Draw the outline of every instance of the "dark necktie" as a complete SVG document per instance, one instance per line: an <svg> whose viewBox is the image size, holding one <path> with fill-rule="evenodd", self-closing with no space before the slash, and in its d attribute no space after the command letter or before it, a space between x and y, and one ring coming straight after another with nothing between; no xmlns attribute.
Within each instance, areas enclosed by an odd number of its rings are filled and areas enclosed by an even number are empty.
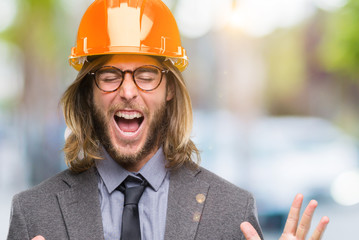
<svg viewBox="0 0 359 240"><path fill-rule="evenodd" d="M128 176L124 181L117 189L121 191L124 195L124 206L122 218L121 240L140 240L141 238L140 224L138 208L138 203L147 185L147 182L131 176ZM130 182L136 186L130 187L128 186Z"/></svg>

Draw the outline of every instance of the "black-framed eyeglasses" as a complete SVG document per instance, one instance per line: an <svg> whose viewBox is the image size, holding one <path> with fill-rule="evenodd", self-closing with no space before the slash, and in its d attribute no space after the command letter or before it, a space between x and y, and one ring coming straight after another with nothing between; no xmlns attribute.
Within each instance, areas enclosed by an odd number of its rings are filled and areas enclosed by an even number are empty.
<svg viewBox="0 0 359 240"><path fill-rule="evenodd" d="M168 73L169 70L164 70L156 66L152 65L145 65L139 67L132 71L130 70L122 70L116 67L112 66L103 66L98 69L94 71L89 73L94 78L96 86L101 90L108 93L117 91L121 86L125 77L125 73L130 73L135 84L138 89L145 92L152 91L156 89L161 83L164 74Z"/></svg>

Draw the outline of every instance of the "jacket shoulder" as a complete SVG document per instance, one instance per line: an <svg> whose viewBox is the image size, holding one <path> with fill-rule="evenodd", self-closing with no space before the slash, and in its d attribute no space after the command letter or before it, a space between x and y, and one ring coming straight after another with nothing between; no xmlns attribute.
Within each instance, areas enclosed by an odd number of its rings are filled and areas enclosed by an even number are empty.
<svg viewBox="0 0 359 240"><path fill-rule="evenodd" d="M67 239L69 232L67 221L73 223L74 219L81 219L81 222L76 225L80 229L85 229L89 230L82 236L89 236L93 233L89 223L96 221L97 227L102 225L97 223L101 214L98 200L97 187L97 178L94 170L90 170L77 174L66 170L44 181L38 185L15 195L12 202L12 206L8 239L30 239L37 235L41 235L48 239ZM78 238L73 239L95 239L90 237ZM96 239L101 239L97 236Z"/></svg>
<svg viewBox="0 0 359 240"><path fill-rule="evenodd" d="M37 185L19 193L14 196L14 198L18 198L20 199L24 198L28 198L32 196L37 196L45 194L50 195L62 191L66 190L77 184L81 184L82 181L92 177L94 170L92 169L86 171L82 173L74 173L67 169L59 173L54 176L47 179Z"/></svg>
<svg viewBox="0 0 359 240"><path fill-rule="evenodd" d="M221 177L210 171L202 167L199 167L199 170L197 174L197 177L203 181L207 182L211 187L211 191L219 192L216 194L224 194L224 196L232 197L238 200L238 197L245 198L253 198L253 195L248 191L242 188L237 186Z"/></svg>
<svg viewBox="0 0 359 240"><path fill-rule="evenodd" d="M219 232L224 236L226 236L220 239L245 239L240 230L240 225L243 221L247 221L251 223L263 240L263 237L258 219L255 200L253 196L250 192L239 187L233 184L211 172L203 168L200 168L197 177L203 181L208 183L209 187L205 209L202 218L202 226L199 230L204 238L202 239L210 238ZM216 228L207 227L204 226L216 226ZM222 225L227 226L221 229Z"/></svg>

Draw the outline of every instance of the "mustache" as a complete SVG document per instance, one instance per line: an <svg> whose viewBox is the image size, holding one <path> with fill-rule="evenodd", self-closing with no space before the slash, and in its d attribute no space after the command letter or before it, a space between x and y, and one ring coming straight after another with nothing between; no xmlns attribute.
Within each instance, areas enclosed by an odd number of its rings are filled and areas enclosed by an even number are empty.
<svg viewBox="0 0 359 240"><path fill-rule="evenodd" d="M110 106L108 112L111 116L115 114L118 110L125 109L133 110L138 111L144 114L148 114L149 112L147 108L146 107L139 104L133 102L125 101L126 102L117 103Z"/></svg>

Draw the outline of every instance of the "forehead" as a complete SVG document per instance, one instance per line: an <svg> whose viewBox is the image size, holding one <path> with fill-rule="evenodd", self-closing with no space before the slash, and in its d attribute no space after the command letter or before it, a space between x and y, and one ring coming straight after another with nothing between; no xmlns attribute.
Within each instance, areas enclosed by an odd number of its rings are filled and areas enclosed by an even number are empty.
<svg viewBox="0 0 359 240"><path fill-rule="evenodd" d="M153 65L160 66L160 62L154 57L143 55L137 55L131 54L133 55L126 55L122 54L120 55L114 55L110 58L109 62L108 60L105 65L117 66L118 67L124 66L129 67L135 67L145 65Z"/></svg>

